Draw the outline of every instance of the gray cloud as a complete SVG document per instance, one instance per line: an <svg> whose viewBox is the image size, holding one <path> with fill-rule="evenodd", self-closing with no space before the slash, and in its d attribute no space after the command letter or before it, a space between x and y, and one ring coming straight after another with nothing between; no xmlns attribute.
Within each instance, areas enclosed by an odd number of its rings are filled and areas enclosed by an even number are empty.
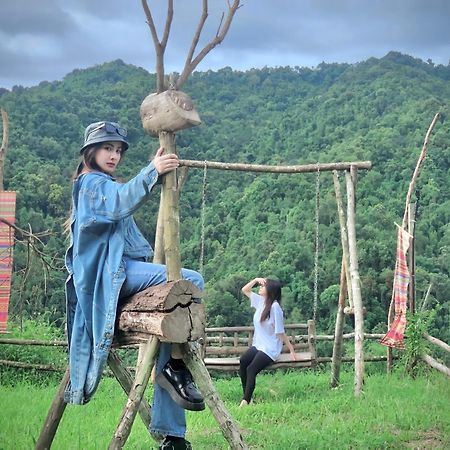
<svg viewBox="0 0 450 450"><path fill-rule="evenodd" d="M425 59L430 58L437 63L448 64L450 57L450 2L442 0L246 0L237 13L229 33L224 42L210 53L197 69L202 70L229 66L241 70L255 67L289 65L314 66L321 62L356 62L373 56L380 57L392 49ZM154 49L140 0L41 0L34 2L27 0L0 0L0 86L9 88L15 84L32 85L44 80L59 79L75 68L83 68L119 58L154 71ZM180 71L201 12L201 0L174 0L175 12L166 58L166 69ZM199 49L215 35L222 11L227 7L226 0L210 0L209 15ZM157 26L161 33L165 18L166 2L149 0Z"/></svg>

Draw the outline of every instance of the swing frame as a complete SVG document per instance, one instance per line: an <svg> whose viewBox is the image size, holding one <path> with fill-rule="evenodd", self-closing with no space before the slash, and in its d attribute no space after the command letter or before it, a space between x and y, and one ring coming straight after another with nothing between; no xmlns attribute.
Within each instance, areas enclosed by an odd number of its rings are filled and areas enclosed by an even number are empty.
<svg viewBox="0 0 450 450"><path fill-rule="evenodd" d="M355 331L354 346L355 352L354 363L355 367L354 386L354 396L360 396L364 381L364 352L363 348L364 336L364 309L361 294L356 236L356 228L355 219L356 205L355 198L358 170L370 170L372 166L371 161L320 163L301 165L278 166L219 162L211 161L179 160L180 166L188 168L200 168L204 169L203 180L201 269L203 268L204 250L204 213L206 193L206 169L229 170L251 172L278 173L317 173L316 186L316 210L315 267L314 308L314 322L317 306L318 295L317 288L318 256L318 235L319 183L320 172L332 171L339 219L342 250L342 261L340 279L340 289L336 321L331 370L331 386L335 388L339 383L340 366L342 359L343 329L344 322L345 300L347 295L355 320ZM344 171L347 195L347 212L344 211L338 171Z"/></svg>

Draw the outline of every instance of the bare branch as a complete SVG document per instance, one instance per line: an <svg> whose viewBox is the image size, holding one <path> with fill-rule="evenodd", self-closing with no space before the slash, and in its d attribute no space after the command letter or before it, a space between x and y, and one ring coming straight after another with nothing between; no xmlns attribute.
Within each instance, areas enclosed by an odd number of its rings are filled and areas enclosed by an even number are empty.
<svg viewBox="0 0 450 450"><path fill-rule="evenodd" d="M5 110L1 109L1 113L3 126L3 132L2 143L0 149L0 191L4 191L4 163L8 147L9 137L9 124L8 115Z"/></svg>
<svg viewBox="0 0 450 450"><path fill-rule="evenodd" d="M185 68L191 64L193 56L201 34L204 25L208 16L208 0L203 0L203 7L202 14L195 33L185 62Z"/></svg>
<svg viewBox="0 0 450 450"><path fill-rule="evenodd" d="M156 53L156 57L157 93L163 92L165 90L164 73L164 55L165 49L169 35L173 16L173 0L168 0L168 6L166 22L162 42L159 41L156 28L147 0L141 0L142 5L147 19L147 23L150 29Z"/></svg>
<svg viewBox="0 0 450 450"><path fill-rule="evenodd" d="M177 82L177 89L180 89L182 85L186 82L189 76L202 60L209 52L223 41L229 29L235 13L240 6L240 0L234 0L232 4L229 5L227 16L224 24L220 32L217 33L214 39L205 46L197 55L193 61L192 59L193 53L197 44L195 41L198 35L199 38L203 26L202 19L205 12L205 4L208 0L204 0L204 5L202 17L200 21L189 52L190 53L193 46L195 46L189 61L187 58L185 66ZM207 15L207 8L206 13Z"/></svg>
<svg viewBox="0 0 450 450"><path fill-rule="evenodd" d="M165 27L162 40L161 39L161 44L162 52L164 53L167 43L170 32L171 25L173 17L173 0L168 0L168 7L166 20Z"/></svg>
<svg viewBox="0 0 450 450"><path fill-rule="evenodd" d="M408 190L406 198L406 203L405 210L402 223L402 227L406 230L406 225L408 222L408 209L411 198L414 191L415 185L417 179L422 165L425 159L427 152L427 148L430 136L433 129L439 116L439 113L436 113L429 127L424 140L423 146L412 177Z"/></svg>

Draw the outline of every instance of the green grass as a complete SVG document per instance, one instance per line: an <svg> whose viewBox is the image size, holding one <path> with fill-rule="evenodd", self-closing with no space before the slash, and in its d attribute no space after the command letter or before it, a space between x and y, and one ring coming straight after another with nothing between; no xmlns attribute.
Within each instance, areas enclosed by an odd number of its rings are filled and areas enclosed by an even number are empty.
<svg viewBox="0 0 450 450"><path fill-rule="evenodd" d="M358 398L353 397L353 374L349 372L342 374L342 386L333 390L328 389L329 373L317 371L293 371L289 373L278 371L259 375L255 395L255 403L246 408L238 409L241 394L239 381L237 377L216 379L215 384L229 411L241 427L247 443L253 449L430 449L450 449L450 382L438 373L413 379L396 374L389 376L378 374L367 376L363 395ZM67 406L52 446L53 450L85 450L106 449L113 434L125 402L125 396L115 379L104 378L93 400L85 406ZM0 386L1 413L0 418L0 450L25 450L32 449L56 390L54 385L40 387L23 382L13 387ZM188 412L188 437L195 450L212 450L229 448L209 410L198 413ZM125 449L151 449L157 447L137 417Z"/></svg>

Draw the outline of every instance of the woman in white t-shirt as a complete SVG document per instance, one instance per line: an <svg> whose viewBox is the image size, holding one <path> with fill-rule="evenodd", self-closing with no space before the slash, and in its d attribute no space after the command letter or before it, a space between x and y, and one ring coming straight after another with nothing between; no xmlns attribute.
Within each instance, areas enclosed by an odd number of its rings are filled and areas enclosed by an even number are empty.
<svg viewBox="0 0 450 450"><path fill-rule="evenodd" d="M255 388L256 376L260 371L269 365L278 358L282 350L283 343L286 344L290 351L292 360L296 360L295 350L284 330L284 321L282 309L280 305L281 299L281 285L279 281L270 279L260 278L255 278L247 283L241 290L251 301L251 306L256 309L253 317L254 331L252 346L240 357L240 374L243 390L243 398L240 405L241 407L249 404ZM252 292L252 288L259 285L259 294Z"/></svg>

